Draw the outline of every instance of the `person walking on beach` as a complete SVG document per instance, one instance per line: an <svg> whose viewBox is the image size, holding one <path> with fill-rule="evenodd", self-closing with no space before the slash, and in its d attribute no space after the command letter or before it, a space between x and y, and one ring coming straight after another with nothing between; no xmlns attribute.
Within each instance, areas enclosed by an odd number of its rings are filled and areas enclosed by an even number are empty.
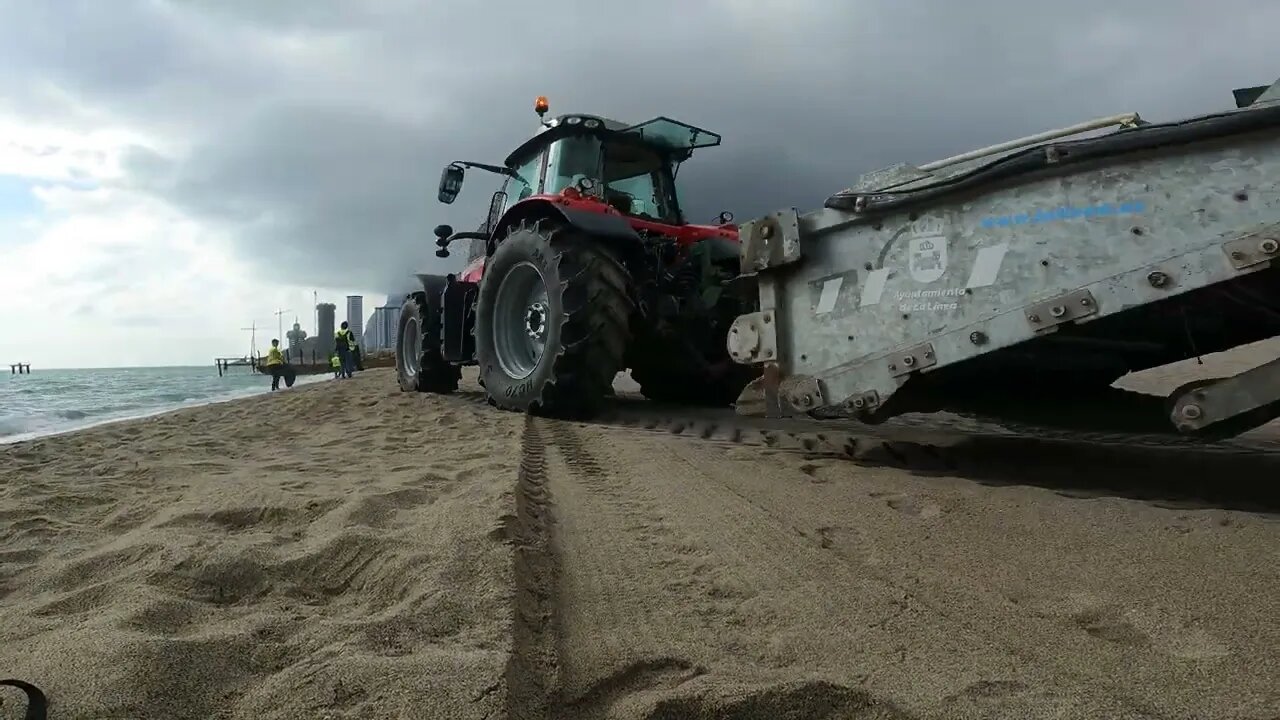
<svg viewBox="0 0 1280 720"><path fill-rule="evenodd" d="M353 377L353 360L352 351L355 346L355 339L347 321L343 321L339 329L335 334L335 350L339 358L341 366L341 377L348 378Z"/></svg>
<svg viewBox="0 0 1280 720"><path fill-rule="evenodd" d="M267 353L266 366L272 377L271 391L275 391L279 389L280 380L284 373L285 364L283 356L279 346L279 339L272 339L270 348Z"/></svg>

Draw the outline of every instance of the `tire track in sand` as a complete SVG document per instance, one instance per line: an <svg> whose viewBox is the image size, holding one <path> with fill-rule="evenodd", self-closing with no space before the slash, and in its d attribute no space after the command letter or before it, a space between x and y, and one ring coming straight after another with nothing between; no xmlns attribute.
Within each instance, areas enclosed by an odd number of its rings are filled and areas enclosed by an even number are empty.
<svg viewBox="0 0 1280 720"><path fill-rule="evenodd" d="M642 638L617 630L627 626L625 618L646 614L644 598L685 590L684 582L696 583L705 570L684 557L695 548L677 543L650 499L606 470L580 440L572 424L548 420L551 442L559 452L548 479L558 491L557 521L564 524L556 545L564 552L560 613L565 622L559 628L558 649L559 663L568 663L556 693L556 718L579 720L609 717L613 708L633 696L669 691L707 672L676 648L653 647ZM673 582L664 587L638 587L627 565L626 549L637 539L645 548L644 556L658 551L671 571ZM618 646L636 649L622 664L607 662ZM690 603L685 607L705 617L709 609ZM606 538L593 531L604 527ZM578 682L577 678L590 678L590 682Z"/></svg>
<svg viewBox="0 0 1280 720"><path fill-rule="evenodd" d="M908 716L859 690L813 678L777 672L778 668L743 667L739 662L759 629L741 609L751 596L744 578L737 578L706 542L679 521L671 503L680 499L657 494L650 477L633 464L602 463L597 455L608 448L587 448L575 423L547 421L542 426L558 452L548 457L547 478L556 498L556 545L560 571L557 601L559 685L554 699L554 718L568 720L619 718L675 720L686 718L847 718L851 720L902 720ZM711 507L688 508L698 516Z"/></svg>
<svg viewBox="0 0 1280 720"><path fill-rule="evenodd" d="M521 455L515 494L515 517L506 519L506 531L514 550L514 595L512 652L506 670L507 697L506 717L512 720L546 720L552 717L549 699L557 680L555 592L558 572L556 555L552 545L552 529L551 500L547 486L545 443L534 418L526 415L523 431Z"/></svg>

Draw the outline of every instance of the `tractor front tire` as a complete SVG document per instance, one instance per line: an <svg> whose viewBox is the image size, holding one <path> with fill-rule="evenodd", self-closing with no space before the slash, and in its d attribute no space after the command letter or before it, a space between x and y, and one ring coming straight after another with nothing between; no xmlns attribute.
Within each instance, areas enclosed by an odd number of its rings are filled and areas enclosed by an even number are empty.
<svg viewBox="0 0 1280 720"><path fill-rule="evenodd" d="M460 368L446 362L441 355L441 308L432 306L426 293L418 291L405 300L402 306L397 339L396 360L398 384L403 391L448 394L457 390L460 377Z"/></svg>
<svg viewBox="0 0 1280 720"><path fill-rule="evenodd" d="M518 226L504 238L486 264L476 306L475 339L480 378L491 403L503 409L560 418L587 419L601 410L617 373L623 369L623 359L629 340L629 321L633 310L629 274L603 243L572 228L547 222Z"/></svg>

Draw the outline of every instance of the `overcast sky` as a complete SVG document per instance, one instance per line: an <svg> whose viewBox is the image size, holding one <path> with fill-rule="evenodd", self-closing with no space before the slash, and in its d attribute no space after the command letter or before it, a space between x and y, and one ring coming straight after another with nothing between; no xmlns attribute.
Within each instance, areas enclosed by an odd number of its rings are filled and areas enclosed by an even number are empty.
<svg viewBox="0 0 1280 720"><path fill-rule="evenodd" d="M366 309L403 287L411 271L457 268L433 257L430 229L439 222L474 228L495 181L473 172L457 204L442 207L433 196L442 165L456 159L497 161L536 128L532 98L549 95L553 114L582 110L634 122L665 114L724 134L725 142L682 168L686 207L697 221L728 208L742 220L782 207L815 208L866 170L902 161L920 162L1096 116L1136 110L1152 121L1232 107L1231 88L1268 83L1280 75L1269 31L1280 24L1280 2L1265 0L663 0L652 1L380 0L0 0L0 266L6 289L0 311L0 363L28 361L40 367L210 363L212 356L244 352L251 322L274 329L280 307L312 326L312 290L341 307L345 294L364 294Z"/></svg>

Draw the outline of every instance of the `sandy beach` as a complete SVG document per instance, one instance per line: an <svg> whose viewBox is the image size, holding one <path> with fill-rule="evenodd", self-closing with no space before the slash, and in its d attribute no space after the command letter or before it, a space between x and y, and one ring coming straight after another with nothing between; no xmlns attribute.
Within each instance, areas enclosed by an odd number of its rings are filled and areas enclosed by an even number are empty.
<svg viewBox="0 0 1280 720"><path fill-rule="evenodd" d="M909 470L825 455L810 448L699 437L693 433L528 419L487 408L472 390L450 398L401 394L389 370L369 370L350 382L332 382L0 447L0 675L35 682L51 697L51 718L110 720L130 718L463 718L871 720L1002 718L1210 719L1271 720L1280 716L1280 614L1280 526L1273 508L1126 492L1123 482L1105 492L1074 492L1032 465L1019 482L983 483L959 470ZM21 694L2 688L0 720L21 718ZM1185 367L1134 381L1143 390L1178 382ZM1231 476L1214 482L1253 484L1266 478Z"/></svg>

